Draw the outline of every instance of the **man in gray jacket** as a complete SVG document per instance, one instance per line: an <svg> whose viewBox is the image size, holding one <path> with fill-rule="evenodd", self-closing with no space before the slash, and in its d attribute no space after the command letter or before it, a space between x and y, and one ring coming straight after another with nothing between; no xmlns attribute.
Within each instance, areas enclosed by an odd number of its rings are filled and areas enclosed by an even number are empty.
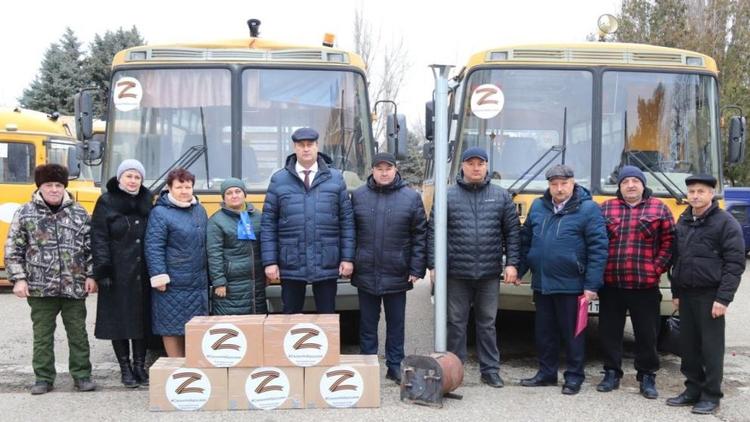
<svg viewBox="0 0 750 422"><path fill-rule="evenodd" d="M482 148L470 147L462 154L462 169L456 180L456 184L448 189L447 231L448 247L447 291L448 299L448 331L447 348L465 362L467 354L467 327L470 309L473 304L475 313L477 348L482 382L498 389L505 384L499 374L499 352L495 324L498 307L499 281L501 273L508 284L517 280L517 268L520 262L520 245L519 218L510 194L504 189L490 183L487 164L488 155ZM434 215L429 219L428 236L428 268L434 268ZM430 277L434 281L434 269ZM507 258L503 264L503 254Z"/></svg>

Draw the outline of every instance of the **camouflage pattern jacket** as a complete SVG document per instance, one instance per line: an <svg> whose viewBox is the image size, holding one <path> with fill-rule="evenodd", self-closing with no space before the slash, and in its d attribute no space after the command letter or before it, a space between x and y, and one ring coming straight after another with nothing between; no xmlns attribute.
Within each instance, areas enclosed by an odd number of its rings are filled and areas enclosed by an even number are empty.
<svg viewBox="0 0 750 422"><path fill-rule="evenodd" d="M85 279L93 275L90 235L90 218L85 209L73 201L66 191L58 213L52 213L38 191L32 195L32 200L17 210L11 223L5 248L5 266L12 283L25 280L28 284L30 296L39 297L62 297L76 299L86 298Z"/></svg>

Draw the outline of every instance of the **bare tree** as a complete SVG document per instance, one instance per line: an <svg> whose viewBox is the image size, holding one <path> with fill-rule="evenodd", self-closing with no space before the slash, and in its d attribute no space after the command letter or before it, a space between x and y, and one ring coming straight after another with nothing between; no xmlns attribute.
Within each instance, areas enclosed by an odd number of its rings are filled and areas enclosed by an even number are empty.
<svg viewBox="0 0 750 422"><path fill-rule="evenodd" d="M355 52L361 56L370 76L370 80L368 88L372 105L378 100L388 100L397 101L401 86L405 78L406 71L411 67L408 58L408 50L402 36L397 34L390 40L381 46L380 31L374 30L371 24L366 18L362 9L358 6L355 10L353 31ZM379 140L384 134L386 120L385 115L393 112L391 104L384 104L377 109L379 117L373 128L375 139Z"/></svg>

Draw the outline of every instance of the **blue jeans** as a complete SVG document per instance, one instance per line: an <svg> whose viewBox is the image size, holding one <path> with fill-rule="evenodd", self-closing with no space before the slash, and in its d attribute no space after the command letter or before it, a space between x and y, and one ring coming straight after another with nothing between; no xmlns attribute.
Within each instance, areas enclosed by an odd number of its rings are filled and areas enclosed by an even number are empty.
<svg viewBox="0 0 750 422"><path fill-rule="evenodd" d="M385 311L386 327L386 342L385 347L386 363L389 370L400 374L400 364L404 357L405 321L406 292L393 293L380 296L370 294L359 288L358 292L360 308L360 348L362 354L378 354L378 326L382 304Z"/></svg>

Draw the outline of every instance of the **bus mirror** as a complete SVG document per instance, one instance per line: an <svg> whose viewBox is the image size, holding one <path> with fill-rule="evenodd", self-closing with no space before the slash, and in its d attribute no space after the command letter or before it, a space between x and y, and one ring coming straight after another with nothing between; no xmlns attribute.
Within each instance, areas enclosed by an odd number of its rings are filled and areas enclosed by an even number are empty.
<svg viewBox="0 0 750 422"><path fill-rule="evenodd" d="M434 156L434 143L430 142L426 142L423 146L422 154L423 158L427 161L429 161L433 160Z"/></svg>
<svg viewBox="0 0 750 422"><path fill-rule="evenodd" d="M79 147L75 147L75 153L71 152L67 153L67 159L68 179L77 179L81 174L79 155L80 157L80 151Z"/></svg>
<svg viewBox="0 0 750 422"><path fill-rule="evenodd" d="M76 135L79 140L82 141L90 139L93 135L93 101L89 90L84 90L74 95L74 107L76 131Z"/></svg>
<svg viewBox="0 0 750 422"><path fill-rule="evenodd" d="M98 161L102 158L103 154L104 145L100 139L95 139L99 137L95 137L95 138L91 140L87 142L83 150L83 161L86 163L90 163Z"/></svg>
<svg viewBox="0 0 750 422"><path fill-rule="evenodd" d="M432 100L425 103L425 136L427 140L432 141L434 138L434 129L435 125L434 118L434 101Z"/></svg>
<svg viewBox="0 0 750 422"><path fill-rule="evenodd" d="M727 159L729 164L736 164L742 162L745 154L746 128L746 118L742 116L734 116L730 118L729 127L728 150L728 155Z"/></svg>
<svg viewBox="0 0 750 422"><path fill-rule="evenodd" d="M394 154L397 160L405 160L408 154L406 118L403 114L388 114L386 128L387 132L388 151Z"/></svg>

